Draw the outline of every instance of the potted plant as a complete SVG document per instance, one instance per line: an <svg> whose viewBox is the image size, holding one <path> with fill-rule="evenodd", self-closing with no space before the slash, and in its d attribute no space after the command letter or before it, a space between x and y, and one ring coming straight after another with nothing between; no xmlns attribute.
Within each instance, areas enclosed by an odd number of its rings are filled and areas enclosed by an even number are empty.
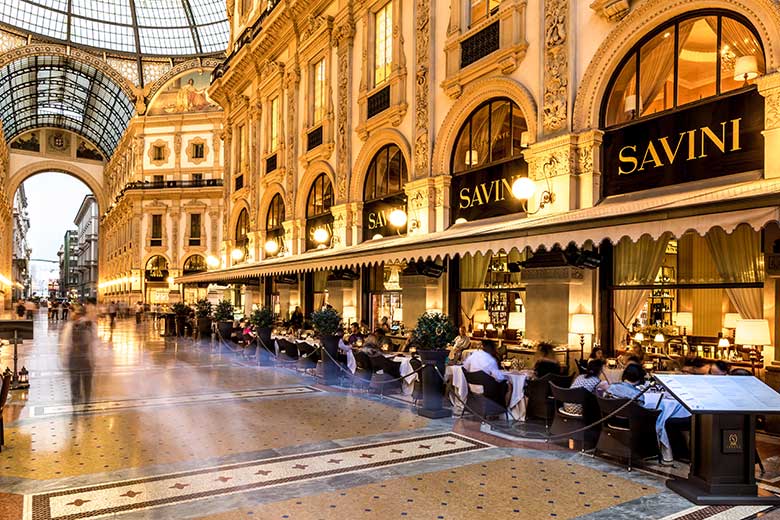
<svg viewBox="0 0 780 520"><path fill-rule="evenodd" d="M211 302L205 298L197 301L196 303L195 312L197 320L197 327L200 338L209 338L211 333L211 328L213 307Z"/></svg>
<svg viewBox="0 0 780 520"><path fill-rule="evenodd" d="M341 328L341 317L337 311L331 307L327 307L319 311L316 311L311 314L311 320L314 329L320 339L322 349L327 353L322 356L325 378L326 384L334 384L337 382L339 369L334 361L337 355L339 338L338 334Z"/></svg>
<svg viewBox="0 0 780 520"><path fill-rule="evenodd" d="M420 415L431 418L439 418L449 416L450 412L442 407L445 385L443 377L446 369L445 364L448 353L447 346L456 338L456 328L448 317L441 313L426 312L419 317L416 327L412 334L412 338L418 345L418 352L423 363L422 377L423 397L423 407L418 411Z"/></svg>
<svg viewBox="0 0 780 520"><path fill-rule="evenodd" d="M214 310L214 319L217 323L217 327L220 335L223 340L228 340L232 331L234 316L234 308L231 302L223 299L219 301Z"/></svg>
<svg viewBox="0 0 780 520"><path fill-rule="evenodd" d="M172 312L175 314L176 334L181 337L185 335L185 331L186 321L191 309L185 303L181 302L175 302L172 306Z"/></svg>
<svg viewBox="0 0 780 520"><path fill-rule="evenodd" d="M251 314L249 319L257 335L259 343L259 361L261 364L270 363L270 353L272 348L271 331L274 321L274 314L267 306L256 310Z"/></svg>

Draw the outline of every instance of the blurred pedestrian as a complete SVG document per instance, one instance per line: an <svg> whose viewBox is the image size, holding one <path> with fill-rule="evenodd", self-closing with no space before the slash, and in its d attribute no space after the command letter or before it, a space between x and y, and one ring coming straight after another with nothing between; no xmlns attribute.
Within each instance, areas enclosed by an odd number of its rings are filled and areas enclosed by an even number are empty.
<svg viewBox="0 0 780 520"><path fill-rule="evenodd" d="M62 342L67 355L67 364L70 375L71 397L72 405L89 402L91 398L92 382L94 367L94 356L93 352L94 344L97 338L97 327L84 306L72 306L70 314L70 320L66 324L62 334Z"/></svg>
<svg viewBox="0 0 780 520"><path fill-rule="evenodd" d="M112 333L114 331L118 311L118 307L115 301L111 301L108 307L108 313L110 321L110 329Z"/></svg>

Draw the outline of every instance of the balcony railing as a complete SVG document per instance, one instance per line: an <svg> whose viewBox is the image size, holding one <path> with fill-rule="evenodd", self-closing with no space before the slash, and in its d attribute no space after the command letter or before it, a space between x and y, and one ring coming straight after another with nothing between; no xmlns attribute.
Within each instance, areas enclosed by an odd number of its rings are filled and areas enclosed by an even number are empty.
<svg viewBox="0 0 780 520"><path fill-rule="evenodd" d="M202 179L200 180L178 180L156 181L134 181L126 185L123 191L125 190L138 189L159 189L182 188L216 187L223 186L223 179Z"/></svg>

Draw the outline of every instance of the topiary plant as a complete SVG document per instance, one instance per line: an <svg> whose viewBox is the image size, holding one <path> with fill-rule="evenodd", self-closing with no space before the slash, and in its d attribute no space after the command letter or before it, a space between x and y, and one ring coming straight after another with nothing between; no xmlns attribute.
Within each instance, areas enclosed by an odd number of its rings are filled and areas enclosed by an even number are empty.
<svg viewBox="0 0 780 520"><path fill-rule="evenodd" d="M274 314L268 307L264 307L256 310L251 314L249 319L251 324L256 328L269 328L273 326L274 320Z"/></svg>
<svg viewBox="0 0 780 520"><path fill-rule="evenodd" d="M336 310L331 307L328 307L322 310L313 312L311 315L311 320L314 328L320 337L337 335L341 327L341 316Z"/></svg>
<svg viewBox="0 0 780 520"><path fill-rule="evenodd" d="M197 318L210 318L212 314L213 308L212 304L209 300L204 298L197 301L195 310Z"/></svg>
<svg viewBox="0 0 780 520"><path fill-rule="evenodd" d="M180 302L176 302L172 305L171 309L175 314L180 316L184 316L188 315L190 311L190 307L185 304L186 303Z"/></svg>
<svg viewBox="0 0 780 520"><path fill-rule="evenodd" d="M215 308L214 313L214 319L217 321L233 321L233 313L234 309L232 303L229 301L224 299L219 301Z"/></svg>
<svg viewBox="0 0 780 520"><path fill-rule="evenodd" d="M455 327L447 315L440 313L436 313L426 312L419 317L416 327L413 332L412 337L420 346L419 350L443 350L453 341L457 334Z"/></svg>

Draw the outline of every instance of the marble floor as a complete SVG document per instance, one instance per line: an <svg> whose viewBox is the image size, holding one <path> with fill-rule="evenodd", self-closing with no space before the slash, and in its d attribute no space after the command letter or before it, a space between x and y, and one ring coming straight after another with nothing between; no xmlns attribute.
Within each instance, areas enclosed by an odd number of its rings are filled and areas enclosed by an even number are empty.
<svg viewBox="0 0 780 520"><path fill-rule="evenodd" d="M476 421L453 418L431 420L418 416L411 405L401 400L323 384L287 368L254 366L251 362L187 340L162 339L151 322L120 321L113 335L101 324L90 391L72 400L71 382L82 382L86 371L69 367L59 339L62 324L48 323L42 313L35 320L35 339L19 347L20 362L30 370L31 389L12 392L4 412L6 442L0 454L0 520L32 520L113 518L132 519L470 519L474 518L565 519L705 519L732 520L776 516L766 508L728 507L696 507L666 489L664 475L651 470L627 472L622 466L543 443L511 440L483 433ZM780 440L764 437L759 445L767 470L761 484L771 491L780 486ZM12 365L12 348L0 347L0 368Z"/></svg>

